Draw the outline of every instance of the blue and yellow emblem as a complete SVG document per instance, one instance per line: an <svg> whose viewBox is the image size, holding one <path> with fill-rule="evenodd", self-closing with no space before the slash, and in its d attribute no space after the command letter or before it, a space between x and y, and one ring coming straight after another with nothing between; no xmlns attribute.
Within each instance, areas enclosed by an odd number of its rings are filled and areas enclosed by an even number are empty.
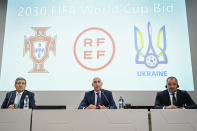
<svg viewBox="0 0 197 131"><path fill-rule="evenodd" d="M136 60L136 64L144 64L149 68L155 68L160 64L167 64L168 62L166 54L166 36L165 25L162 26L159 31L157 35L156 44L157 47L156 50L153 48L153 42L152 38L151 25L149 21L147 26L148 30L148 47L145 49L144 41L142 33L135 25L134 28L134 40L136 52L137 52L135 62ZM163 41L160 40L163 38Z"/></svg>

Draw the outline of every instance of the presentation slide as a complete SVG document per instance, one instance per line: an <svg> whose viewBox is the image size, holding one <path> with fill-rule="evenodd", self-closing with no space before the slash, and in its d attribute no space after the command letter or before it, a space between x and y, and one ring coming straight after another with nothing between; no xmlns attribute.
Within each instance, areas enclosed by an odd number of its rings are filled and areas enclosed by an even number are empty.
<svg viewBox="0 0 197 131"><path fill-rule="evenodd" d="M166 82L166 78L170 76L176 76L179 82L180 89L190 91L194 91L192 68L190 50L187 20L185 0L49 0L8 0L4 41L3 45L2 60L2 64L0 78L0 91L8 91L14 89L14 82L17 77L24 77L27 81L27 89L35 91L81 91L94 89L91 84L94 77L100 77L103 82L103 88L114 91L157 91L165 89Z"/></svg>

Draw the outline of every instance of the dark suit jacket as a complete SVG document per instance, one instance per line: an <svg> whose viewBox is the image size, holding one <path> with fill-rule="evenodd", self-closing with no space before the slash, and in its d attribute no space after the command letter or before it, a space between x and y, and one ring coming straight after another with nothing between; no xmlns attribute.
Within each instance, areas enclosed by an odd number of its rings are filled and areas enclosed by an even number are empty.
<svg viewBox="0 0 197 131"><path fill-rule="evenodd" d="M189 94L185 91L184 91L177 89L177 106L179 107L183 107L187 109L191 109L196 108L196 104L194 102L191 98ZM168 90L163 90L165 91L158 92L156 96L155 105L155 109L161 109L165 106L167 106L171 105L170 98Z"/></svg>
<svg viewBox="0 0 197 131"><path fill-rule="evenodd" d="M101 104L99 105L103 106L103 105L109 108L110 109L117 109L117 108L112 95L112 92L107 90L102 89L101 92ZM91 104L95 105L93 104L95 104L95 94L93 89L92 91L90 91L86 92L84 97L79 106L78 109L82 109L87 107Z"/></svg>
<svg viewBox="0 0 197 131"><path fill-rule="evenodd" d="M31 91L24 90L24 91L21 97L20 102L20 108L23 108L24 104L24 99L27 94L29 98L29 108L35 109L36 108L34 96L34 93L30 92ZM8 108L9 105L14 104L15 99L16 95L16 91L17 90L13 91L7 93L2 105L1 108Z"/></svg>

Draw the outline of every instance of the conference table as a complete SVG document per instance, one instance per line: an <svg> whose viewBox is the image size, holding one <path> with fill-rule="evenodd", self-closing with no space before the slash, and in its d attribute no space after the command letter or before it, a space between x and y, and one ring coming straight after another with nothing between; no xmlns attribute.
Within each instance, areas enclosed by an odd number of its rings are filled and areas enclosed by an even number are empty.
<svg viewBox="0 0 197 131"><path fill-rule="evenodd" d="M197 131L197 110L195 109L179 109L173 110L175 109L169 110L159 110L151 109L150 113L151 113L152 131Z"/></svg>
<svg viewBox="0 0 197 131"><path fill-rule="evenodd" d="M32 110L28 109L27 110L25 109L26 110L16 109L13 110L9 109L1 109L0 112L0 131L30 131L31 116Z"/></svg>
<svg viewBox="0 0 197 131"><path fill-rule="evenodd" d="M128 109L106 110L84 110L70 109L64 110L66 109L56 110L44 110L16 109L12 110L8 109L0 109L0 131L45 131L102 131L162 131L166 130L171 131L197 131L197 110L175 109L174 110L152 109L149 111L146 109Z"/></svg>

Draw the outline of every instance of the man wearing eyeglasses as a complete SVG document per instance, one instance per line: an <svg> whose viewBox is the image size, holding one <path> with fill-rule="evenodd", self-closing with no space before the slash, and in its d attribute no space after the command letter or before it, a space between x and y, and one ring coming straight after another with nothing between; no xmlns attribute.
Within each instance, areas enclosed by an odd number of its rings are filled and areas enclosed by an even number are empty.
<svg viewBox="0 0 197 131"><path fill-rule="evenodd" d="M86 92L84 97L79 106L78 109L117 109L117 108L112 95L112 92L107 90L102 89L102 87L103 83L99 77L95 77L92 82L92 87L93 85L94 90Z"/></svg>
<svg viewBox="0 0 197 131"><path fill-rule="evenodd" d="M28 107L34 109L36 108L34 96L34 93L33 93L29 91L25 90L26 86L26 80L24 78L20 77L18 77L15 81L15 86L16 90L12 91L7 93L2 105L1 108L6 108L10 109L23 108L24 105L24 101L25 97L28 97L29 101L29 103Z"/></svg>

